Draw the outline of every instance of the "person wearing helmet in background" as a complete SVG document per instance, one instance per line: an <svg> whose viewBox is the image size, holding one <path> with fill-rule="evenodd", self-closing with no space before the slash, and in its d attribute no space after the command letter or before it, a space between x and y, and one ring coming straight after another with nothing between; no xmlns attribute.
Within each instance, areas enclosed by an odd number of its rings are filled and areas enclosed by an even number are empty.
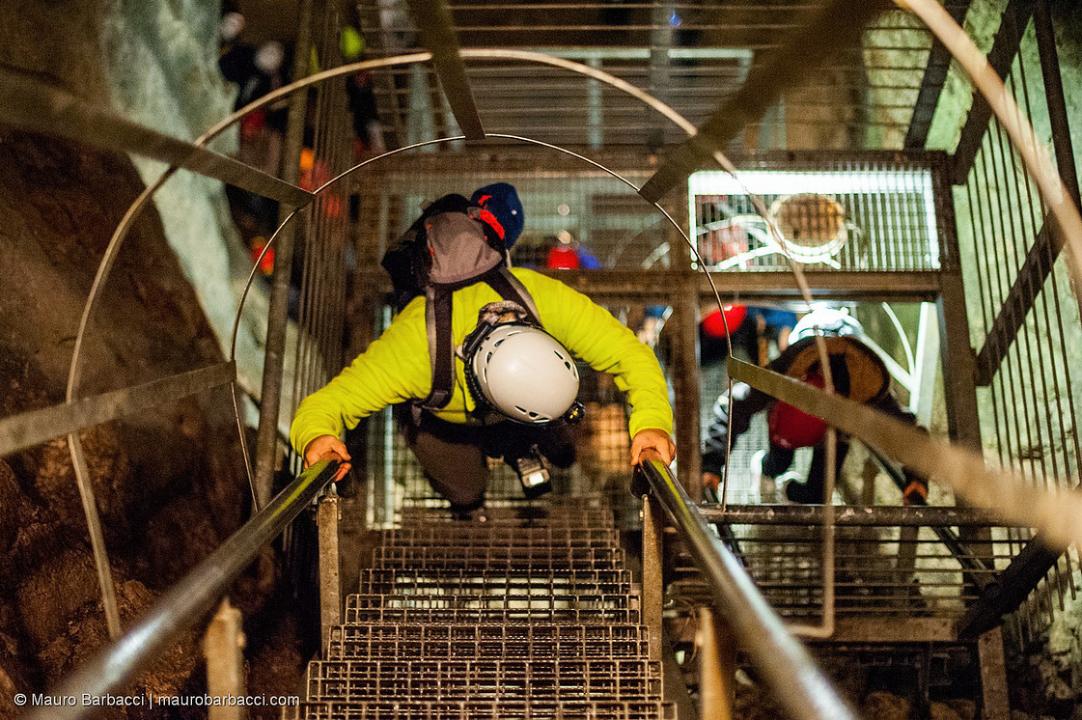
<svg viewBox="0 0 1082 720"><path fill-rule="evenodd" d="M717 400L703 446L702 463L704 483L716 489L727 460L728 432L731 424L733 441L749 429L753 416L761 412L767 412L769 448L753 457L753 471L768 483L790 470L797 448L814 447L811 465L806 482L792 480L785 487L787 499L801 503L823 503L824 497L826 423L743 383L734 383L731 406L727 392ZM788 347L766 368L820 388L825 385L815 336L817 327L826 345L834 389L837 394L868 405L914 425L916 417L903 408L892 393L890 376L883 361L872 348L861 340L865 333L860 323L846 312L830 309L818 309L801 319L790 334ZM927 481L903 469L905 485L901 488L905 504L924 504L927 497ZM836 469L840 471L848 450L848 439L839 433L837 441Z"/></svg>
<svg viewBox="0 0 1082 720"><path fill-rule="evenodd" d="M673 460L672 417L665 380L653 352L609 312L561 282L528 269L508 268L506 250L523 230L524 214L516 192L504 182L478 189L471 203L460 196L446 196L431 204L410 231L427 233L424 257L434 272L443 271L445 263L483 260L484 274L480 279L442 285L451 298L445 319L433 332L429 314L438 316L445 307L431 289L410 288L406 249L417 242L404 237L384 265L396 280L396 299L406 302L387 330L332 381L300 403L291 427L291 443L308 465L324 459L343 462L339 477L344 476L351 458L339 435L348 427L390 405L409 403L412 420L404 428L407 441L434 489L450 502L455 517L469 518L483 505L488 476L487 457L500 457L518 473L528 496L536 489L535 479L545 475L544 460L561 467L574 462L574 446L564 419L576 414L575 400L579 381L575 358L614 376L630 405L631 465L639 461L644 451L654 450L666 464ZM450 257L439 254L444 228L454 226L465 232L478 232L473 222L484 227L486 240ZM451 354L438 339L441 331L449 335ZM431 401L438 386L445 397ZM446 367L450 377L439 377L440 367ZM468 213L458 212L468 202Z"/></svg>
<svg viewBox="0 0 1082 720"><path fill-rule="evenodd" d="M775 342L779 353L784 352L788 345L789 336L796 323L796 314L779 308L750 306L733 304L725 305L722 312L715 307L704 309L699 326L700 364L705 367L724 361L728 357L730 336L734 351L755 364L764 365L768 362L770 341Z"/></svg>

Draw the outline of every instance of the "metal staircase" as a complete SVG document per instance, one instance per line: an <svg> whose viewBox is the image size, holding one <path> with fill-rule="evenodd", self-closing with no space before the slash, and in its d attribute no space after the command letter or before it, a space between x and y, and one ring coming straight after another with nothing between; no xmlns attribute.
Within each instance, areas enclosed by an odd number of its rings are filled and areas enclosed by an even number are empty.
<svg viewBox="0 0 1082 720"><path fill-rule="evenodd" d="M640 591L627 568L610 507L601 495L553 497L537 504L505 499L489 510L486 522L451 520L446 511L417 506L402 508L402 527L383 532L368 569L362 572L359 591L347 598L344 623L331 628L323 657L308 666L306 700L283 716L296 719L392 719L539 718L635 720L675 717L675 709L663 700L661 663L651 656L650 638L640 615Z"/></svg>

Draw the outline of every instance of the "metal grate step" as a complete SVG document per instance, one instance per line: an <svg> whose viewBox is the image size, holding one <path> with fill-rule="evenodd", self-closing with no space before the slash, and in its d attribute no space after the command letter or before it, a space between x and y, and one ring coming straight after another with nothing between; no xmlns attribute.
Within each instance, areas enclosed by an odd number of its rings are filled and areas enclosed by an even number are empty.
<svg viewBox="0 0 1082 720"><path fill-rule="evenodd" d="M617 570L623 567L624 557L623 551L617 548L532 546L497 545L488 547L411 547L389 546L376 548L373 554L373 567L380 569L425 569L498 570L511 573L521 568L552 571Z"/></svg>
<svg viewBox="0 0 1082 720"><path fill-rule="evenodd" d="M641 623L639 587L632 580L605 496L551 498L542 504L495 500L487 508L487 522L454 521L445 510L421 499L400 507L401 527L380 533L382 544L372 551L370 567L361 573L357 592L347 598L343 624L331 628L323 659L309 664L306 703L283 714L284 718L454 720L501 718L560 720L674 720L673 706L663 703L661 666L651 658L648 632Z"/></svg>
<svg viewBox="0 0 1082 720"><path fill-rule="evenodd" d="M364 623L368 622L445 624L464 623L499 623L520 625L562 623L587 625L598 624L639 624L641 619L638 607L627 608L563 607L541 608L457 607L412 607L408 605L383 605L379 597L362 596L354 594L348 597L345 612L345 623Z"/></svg>
<svg viewBox="0 0 1082 720"><path fill-rule="evenodd" d="M462 527L529 527L578 528L611 527L611 511L607 508L597 508L570 506L564 508L554 509L548 514L542 514L534 510L520 507L492 507L486 508L487 521L483 522L457 520L444 510L435 508L419 507L405 507L400 510L401 525L446 525Z"/></svg>
<svg viewBox="0 0 1082 720"><path fill-rule="evenodd" d="M382 532L381 537L385 546L408 546L450 548L471 547L556 547L572 549L582 547L614 548L619 545L619 531L605 527L567 527L539 526L515 527L504 525L485 525L460 523L443 525L437 528L422 526L410 526Z"/></svg>
<svg viewBox="0 0 1082 720"><path fill-rule="evenodd" d="M648 656L647 634L641 626L629 624L598 625L572 624L385 624L347 624L332 629L326 655L329 660L370 658L483 659L532 659L639 658Z"/></svg>
<svg viewBox="0 0 1082 720"><path fill-rule="evenodd" d="M298 707L287 709L283 715L286 720L421 720L676 720L675 708L671 705L659 702L565 702L557 703L509 701L494 702L464 702L435 705L423 700L393 700L369 702L345 702L329 700L317 703L304 702Z"/></svg>
<svg viewBox="0 0 1082 720"><path fill-rule="evenodd" d="M484 570L456 568L381 568L362 571L360 583L361 592L366 592L365 587L380 588L374 592L401 592L405 587L411 590L436 584L448 591L468 592L472 589L479 593L488 594L504 589L544 588L551 592L568 591L580 591L584 588L604 592L628 592L632 579L628 570L554 569L519 564L510 567L498 566Z"/></svg>
<svg viewBox="0 0 1082 720"><path fill-rule="evenodd" d="M542 702L639 700L644 702L661 700L661 663L642 659L538 660L367 660L315 661L309 667L307 697L310 701L349 697L352 701L426 698L429 702L460 701L538 701Z"/></svg>

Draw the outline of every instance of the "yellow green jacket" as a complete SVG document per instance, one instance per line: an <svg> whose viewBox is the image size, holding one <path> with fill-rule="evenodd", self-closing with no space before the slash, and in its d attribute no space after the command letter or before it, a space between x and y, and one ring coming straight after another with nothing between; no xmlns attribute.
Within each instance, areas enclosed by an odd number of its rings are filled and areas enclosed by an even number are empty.
<svg viewBox="0 0 1082 720"><path fill-rule="evenodd" d="M339 436L345 427L352 428L362 419L396 403L428 397L431 387L431 373L425 317L425 298L415 298L397 315L386 331L326 386L306 398L298 408L291 427L291 444L300 454L314 438L323 435ZM563 283L530 270L516 268L511 270L532 295L542 326L576 356L598 371L612 374L619 389L625 392L630 406L629 431L632 436L644 428L656 428L671 433L673 421L665 380L653 352L606 310ZM452 331L457 347L476 326L478 311L485 304L502 300L486 283L477 283L453 292ZM476 405L466 386L464 361L455 357L456 384L450 402L435 415L453 423L467 423Z"/></svg>

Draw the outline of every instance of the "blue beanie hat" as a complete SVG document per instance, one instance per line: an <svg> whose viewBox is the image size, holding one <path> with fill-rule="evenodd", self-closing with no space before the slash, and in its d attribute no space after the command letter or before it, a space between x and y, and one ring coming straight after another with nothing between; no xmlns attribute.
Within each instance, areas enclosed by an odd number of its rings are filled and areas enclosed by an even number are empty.
<svg viewBox="0 0 1082 720"><path fill-rule="evenodd" d="M506 248L510 249L517 240L523 230L525 218L522 204L514 186L508 183L501 182L487 185L477 189L471 197L471 202L488 211L495 219L499 225L498 233L502 230L501 238Z"/></svg>

